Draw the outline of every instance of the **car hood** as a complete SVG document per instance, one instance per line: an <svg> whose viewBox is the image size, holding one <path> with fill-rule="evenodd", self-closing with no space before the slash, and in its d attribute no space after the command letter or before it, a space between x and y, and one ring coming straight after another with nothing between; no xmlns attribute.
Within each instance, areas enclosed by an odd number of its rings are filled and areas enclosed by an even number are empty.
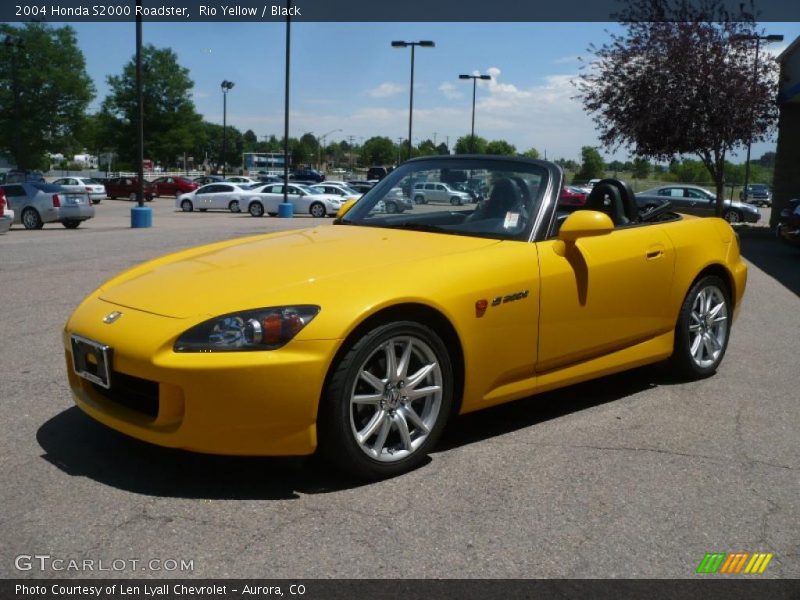
<svg viewBox="0 0 800 600"><path fill-rule="evenodd" d="M496 240L472 237L379 228L341 225L273 234L201 247L146 263L100 286L99 297L104 301L168 317L181 318L218 315L237 310L270 306L276 292L293 297L293 302L310 304L321 301L315 297L314 287L326 282L357 289L360 278L386 277L386 267L454 254L475 251L500 243Z"/></svg>

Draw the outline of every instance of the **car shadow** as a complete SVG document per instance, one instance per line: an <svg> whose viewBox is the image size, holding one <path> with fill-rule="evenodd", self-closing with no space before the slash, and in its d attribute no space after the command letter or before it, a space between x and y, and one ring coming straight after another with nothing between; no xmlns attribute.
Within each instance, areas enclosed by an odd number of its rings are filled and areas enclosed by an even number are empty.
<svg viewBox="0 0 800 600"><path fill-rule="evenodd" d="M300 494L329 493L362 486L365 482L347 477L320 464L312 457L280 458L217 456L160 447L128 437L94 421L76 407L71 407L48 420L38 429L36 439L43 451L42 458L69 475L89 478L104 485L144 495L179 498L288 500L298 498ZM617 400L653 387L676 383L665 366L655 365L577 385L456 418L448 427L435 452L439 453L528 427L581 410Z"/></svg>
<svg viewBox="0 0 800 600"><path fill-rule="evenodd" d="M778 240L773 229L749 225L741 225L736 228L740 238L741 254L754 265L789 289L796 295L800 295L800 248L793 247Z"/></svg>

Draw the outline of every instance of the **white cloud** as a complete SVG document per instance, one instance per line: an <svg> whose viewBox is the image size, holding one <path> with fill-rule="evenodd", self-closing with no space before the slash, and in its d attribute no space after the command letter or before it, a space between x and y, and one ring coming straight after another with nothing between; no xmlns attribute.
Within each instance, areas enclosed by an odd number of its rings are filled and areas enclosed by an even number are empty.
<svg viewBox="0 0 800 600"><path fill-rule="evenodd" d="M382 98L395 95L405 91L405 87L399 84L391 82L384 82L367 92L372 98Z"/></svg>
<svg viewBox="0 0 800 600"><path fill-rule="evenodd" d="M463 93L451 82L443 82L438 88L446 98L451 99L458 99L463 97Z"/></svg>

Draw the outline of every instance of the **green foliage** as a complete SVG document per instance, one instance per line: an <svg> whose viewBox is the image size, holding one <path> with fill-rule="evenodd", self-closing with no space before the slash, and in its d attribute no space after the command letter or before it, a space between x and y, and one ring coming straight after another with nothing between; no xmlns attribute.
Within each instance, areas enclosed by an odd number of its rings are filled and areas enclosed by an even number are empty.
<svg viewBox="0 0 800 600"><path fill-rule="evenodd" d="M584 146L581 150L582 162L579 170L574 177L574 182L585 182L594 178L603 178L605 170L605 165L601 155L596 148L589 146Z"/></svg>
<svg viewBox="0 0 800 600"><path fill-rule="evenodd" d="M171 48L161 49L146 44L142 51L143 75L145 158L153 160L163 165L174 165L178 156L198 145L202 140L203 130L201 117L197 113L190 95L193 85L188 69L178 65L176 53ZM110 91L103 104L102 111L106 118L114 122L114 128L105 144L116 149L122 160L136 162L138 110L136 90L135 59L131 59L120 75L109 76L107 80ZM239 158L231 162L240 163ZM228 134L234 131L229 127Z"/></svg>
<svg viewBox="0 0 800 600"><path fill-rule="evenodd" d="M645 158L638 157L633 160L633 169L632 177L638 179L645 179L649 177L651 170L651 166L649 161Z"/></svg>
<svg viewBox="0 0 800 600"><path fill-rule="evenodd" d="M438 149L431 139L426 139L418 145L416 149L415 156L431 156L439 154Z"/></svg>
<svg viewBox="0 0 800 600"><path fill-rule="evenodd" d="M47 152L70 154L80 150L78 138L84 119L85 110L95 94L95 86L86 71L84 57L78 46L75 31L69 26L55 27L40 23L27 23L20 27L0 23L0 38L11 36L22 40L23 46L10 48L0 46L0 153L8 154L20 168L43 168L48 165ZM20 152L16 154L15 133L19 130ZM17 97L18 119L15 111L15 88Z"/></svg>
<svg viewBox="0 0 800 600"><path fill-rule="evenodd" d="M374 136L365 141L361 149L360 157L362 165L379 165L392 164L396 161L397 153L397 148L390 138L383 136Z"/></svg>
<svg viewBox="0 0 800 600"><path fill-rule="evenodd" d="M455 145L455 154L485 154L487 147L487 140L477 135L473 137L469 135L459 137Z"/></svg>
<svg viewBox="0 0 800 600"><path fill-rule="evenodd" d="M516 155L516 148L509 143L503 140L493 140L486 145L485 154L513 156Z"/></svg>
<svg viewBox="0 0 800 600"><path fill-rule="evenodd" d="M523 156L533 159L538 159L540 158L540 154L538 150L537 149L532 147L524 152Z"/></svg>

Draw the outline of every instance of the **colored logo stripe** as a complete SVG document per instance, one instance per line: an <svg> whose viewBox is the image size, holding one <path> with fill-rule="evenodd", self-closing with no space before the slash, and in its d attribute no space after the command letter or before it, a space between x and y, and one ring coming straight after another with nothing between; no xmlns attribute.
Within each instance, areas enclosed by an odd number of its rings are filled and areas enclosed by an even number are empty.
<svg viewBox="0 0 800 600"><path fill-rule="evenodd" d="M762 574L775 554L769 553L756 553L752 554L745 552L738 553L706 553L703 559L695 571L699 574L711 574L715 573L726 574Z"/></svg>
<svg viewBox="0 0 800 600"><path fill-rule="evenodd" d="M697 573L716 573L725 557L725 553L707 553L696 570Z"/></svg>

